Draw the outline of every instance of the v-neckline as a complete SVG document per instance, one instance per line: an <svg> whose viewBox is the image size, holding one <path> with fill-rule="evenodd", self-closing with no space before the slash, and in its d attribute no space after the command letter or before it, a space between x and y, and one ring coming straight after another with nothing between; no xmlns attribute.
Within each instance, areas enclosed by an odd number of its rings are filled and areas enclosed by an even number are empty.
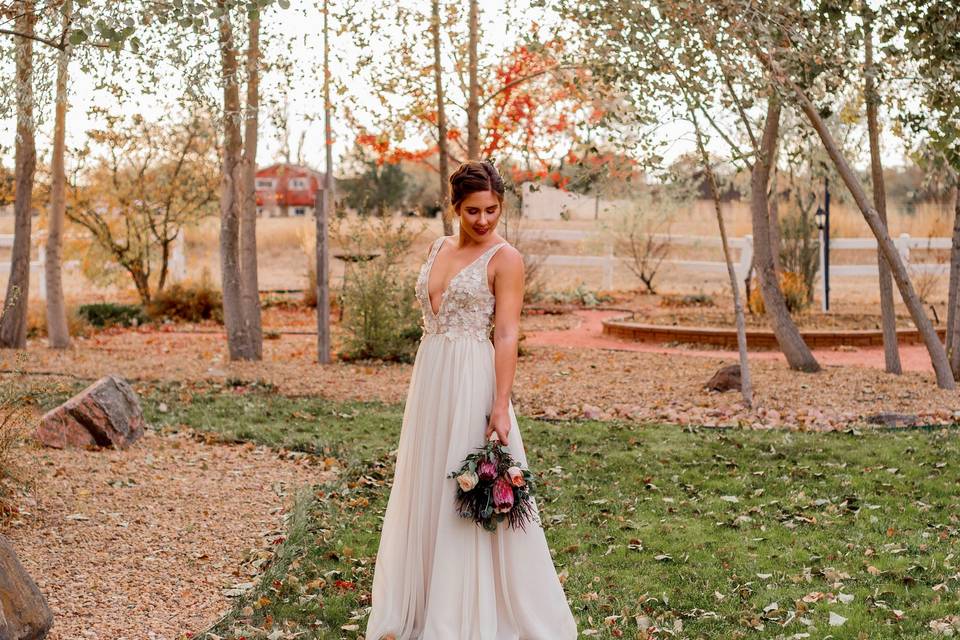
<svg viewBox="0 0 960 640"><path fill-rule="evenodd" d="M434 311L432 300L430 293L430 279L435 261L445 241L445 238L440 244L430 260L426 275L426 279L425 283L428 306L433 318L439 318L442 311L446 295L452 285L457 278L468 269L478 262L490 249L504 243L500 242L496 243L483 252L476 258L456 272L451 278L441 293L438 308Z"/></svg>

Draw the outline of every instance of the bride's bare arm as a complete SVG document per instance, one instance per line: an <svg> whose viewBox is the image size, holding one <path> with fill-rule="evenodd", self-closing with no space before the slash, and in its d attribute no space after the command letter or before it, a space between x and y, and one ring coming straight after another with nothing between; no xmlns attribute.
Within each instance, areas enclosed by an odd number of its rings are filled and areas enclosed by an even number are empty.
<svg viewBox="0 0 960 640"><path fill-rule="evenodd" d="M509 403L516 370L520 329L520 318L523 299L524 283L524 272L522 256L516 249L508 245L499 250L495 256L494 289L495 300L494 335L496 385L494 401L486 433L488 437L495 431L503 444L507 444L511 424L508 411Z"/></svg>

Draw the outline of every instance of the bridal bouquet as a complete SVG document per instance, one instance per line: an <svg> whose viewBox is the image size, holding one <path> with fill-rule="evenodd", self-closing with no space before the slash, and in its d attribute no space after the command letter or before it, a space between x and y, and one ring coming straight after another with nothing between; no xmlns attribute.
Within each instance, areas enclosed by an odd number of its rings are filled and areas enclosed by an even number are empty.
<svg viewBox="0 0 960 640"><path fill-rule="evenodd" d="M460 469L451 473L449 478L455 478L458 484L456 495L457 510L462 517L472 519L478 525L491 532L495 531L499 523L506 521L511 528L525 529L527 522L533 519L535 515L531 498L534 489L531 472L518 466L497 439L493 439L465 458Z"/></svg>

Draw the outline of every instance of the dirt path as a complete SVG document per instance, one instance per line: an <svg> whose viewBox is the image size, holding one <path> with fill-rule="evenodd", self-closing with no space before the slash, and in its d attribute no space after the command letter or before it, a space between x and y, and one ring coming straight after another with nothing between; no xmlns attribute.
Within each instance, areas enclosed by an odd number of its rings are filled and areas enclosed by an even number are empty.
<svg viewBox="0 0 960 640"><path fill-rule="evenodd" d="M602 334L602 322L607 319L622 316L623 312L616 311L582 310L574 312L578 322L569 328L526 332L526 342L532 346L543 346L606 349L647 353L701 357L713 359L719 358L736 361L739 357L736 351L687 348L674 348L656 344L635 342ZM857 366L884 369L884 349L846 348L842 350L814 350L814 355L823 366ZM933 372L926 349L921 345L902 345L899 349L903 368L907 371ZM750 351L750 360L786 362L784 356L778 351Z"/></svg>
<svg viewBox="0 0 960 640"><path fill-rule="evenodd" d="M160 435L150 432L127 451L37 450L30 453L35 457L37 500L7 531L19 556L47 598L56 618L50 640L131 640L180 639L212 622L230 606L225 589L254 579L256 557L269 557L270 544L282 535L284 508L299 487L322 480L329 474L303 458L292 459L264 447L206 444L187 434Z"/></svg>

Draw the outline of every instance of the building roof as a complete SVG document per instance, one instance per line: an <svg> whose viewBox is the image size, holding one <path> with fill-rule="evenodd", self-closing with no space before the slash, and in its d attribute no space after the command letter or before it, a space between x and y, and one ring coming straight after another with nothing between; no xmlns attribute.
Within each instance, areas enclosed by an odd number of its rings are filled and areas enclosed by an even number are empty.
<svg viewBox="0 0 960 640"><path fill-rule="evenodd" d="M310 176L316 178L318 182L322 187L325 177L325 173L317 171L309 167L302 165L283 163L275 163L268 166L258 169L256 173L256 177L274 177L278 176L299 177Z"/></svg>

